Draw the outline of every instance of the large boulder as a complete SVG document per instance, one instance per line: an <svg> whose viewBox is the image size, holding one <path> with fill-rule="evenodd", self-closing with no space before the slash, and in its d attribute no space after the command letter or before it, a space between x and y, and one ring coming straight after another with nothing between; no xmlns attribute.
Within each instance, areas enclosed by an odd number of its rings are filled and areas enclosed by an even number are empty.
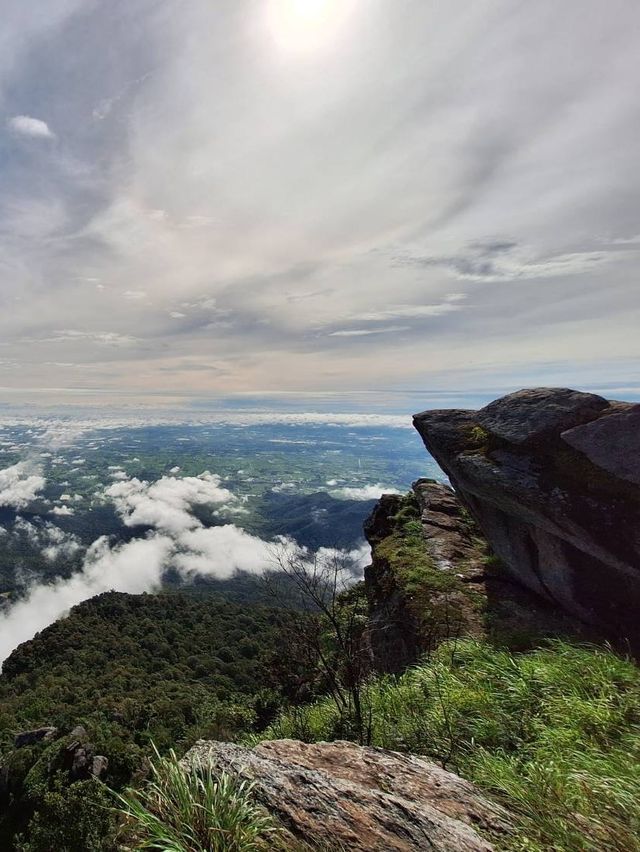
<svg viewBox="0 0 640 852"><path fill-rule="evenodd" d="M470 783L422 758L345 742L309 744L291 740L263 742L252 749L228 743L200 741L186 754L182 764L188 768L211 767L215 773L225 772L236 778L253 782L256 799L283 824L288 840L297 840L319 849L347 849L357 852L413 852L426 849L442 852L491 852L491 836L503 836L510 831L508 816L500 807L490 802Z"/></svg>
<svg viewBox="0 0 640 852"><path fill-rule="evenodd" d="M448 476L458 494L484 532L496 554L520 583L587 623L594 626L637 654L640 648L640 406L606 400L598 396L565 389L538 388L507 395L478 411L434 410L415 415L414 423L426 446Z"/></svg>

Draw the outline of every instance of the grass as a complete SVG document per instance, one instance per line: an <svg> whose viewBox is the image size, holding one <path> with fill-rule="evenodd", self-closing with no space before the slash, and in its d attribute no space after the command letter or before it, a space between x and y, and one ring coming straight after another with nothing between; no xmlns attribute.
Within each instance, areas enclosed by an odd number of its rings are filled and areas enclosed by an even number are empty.
<svg viewBox="0 0 640 852"><path fill-rule="evenodd" d="M531 852L602 852L640 852L640 671L631 663L606 650L557 641L527 654L514 654L471 639L442 644L429 661L397 678L385 677L372 681L364 692L365 712L371 717L373 746L422 753L479 784L516 816L518 832L506 848ZM295 737L309 741L330 740L340 735L341 722L328 700L280 716L262 738Z"/></svg>
<svg viewBox="0 0 640 852"><path fill-rule="evenodd" d="M187 770L182 767L173 751L166 757L160 757L156 750L156 758L150 762L150 779L141 790L127 789L124 794L113 793L119 804L117 809L124 820L126 843L124 848L158 850L162 852L254 852L278 847L278 830L272 818L253 799L251 783L236 781L224 773L216 777L207 766Z"/></svg>
<svg viewBox="0 0 640 852"><path fill-rule="evenodd" d="M393 517L395 530L376 545L377 555L392 565L397 578L404 590L414 598L419 605L429 606L432 593L444 593L456 590L462 585L454 574L438 570L433 564L425 548L423 528L420 519L420 510L414 493L409 493L403 497L399 510Z"/></svg>

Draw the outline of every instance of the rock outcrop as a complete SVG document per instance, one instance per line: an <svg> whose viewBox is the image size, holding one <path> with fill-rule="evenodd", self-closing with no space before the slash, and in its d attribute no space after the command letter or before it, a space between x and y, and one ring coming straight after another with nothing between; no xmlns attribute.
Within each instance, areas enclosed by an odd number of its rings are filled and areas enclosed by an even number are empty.
<svg viewBox="0 0 640 852"><path fill-rule="evenodd" d="M93 744L89 742L86 730L81 726L77 726L70 734L71 741L66 744L62 757L62 767L68 771L71 782L87 779L93 777L99 778L106 773L108 766L108 758L102 755L96 755Z"/></svg>
<svg viewBox="0 0 640 852"><path fill-rule="evenodd" d="M289 839L306 844L313 849L348 849L354 852L411 852L428 849L444 852L490 852L493 848L490 838L510 832L508 814L486 799L472 784L424 759L346 742L307 744L289 739L262 743L252 749L228 743L200 741L185 756L182 763L187 767L209 766L216 772L226 772L239 779L253 782L256 799L278 819Z"/></svg>
<svg viewBox="0 0 640 852"><path fill-rule="evenodd" d="M415 482L409 495L383 495L364 525L364 532L372 550L372 564L365 571L365 586L369 603L368 637L375 668L379 671L397 673L416 663L422 654L431 650L443 639L459 635L481 635L482 630L484 602L475 585L483 580L487 552L485 544L476 537L474 525L450 488L432 480L422 479Z"/></svg>
<svg viewBox="0 0 640 852"><path fill-rule="evenodd" d="M424 411L413 419L418 432L512 577L529 589L639 654L640 650L640 405L608 401L599 396L563 389L527 389L499 399L479 411L453 410Z"/></svg>
<svg viewBox="0 0 640 852"><path fill-rule="evenodd" d="M374 668L380 672L398 673L413 665L445 639L467 636L490 639L519 651L534 646L544 637L559 636L590 640L602 639L593 630L589 631L576 619L565 614L549 600L522 585L492 553L481 530L450 486L427 479L419 479L408 495L383 495L364 525L364 530L372 551L372 563L365 571L365 584L369 605L367 636Z"/></svg>

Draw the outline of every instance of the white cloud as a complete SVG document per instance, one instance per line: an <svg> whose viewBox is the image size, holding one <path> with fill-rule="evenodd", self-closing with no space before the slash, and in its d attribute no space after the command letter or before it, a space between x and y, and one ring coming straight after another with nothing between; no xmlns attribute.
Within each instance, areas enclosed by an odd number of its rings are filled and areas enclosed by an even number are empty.
<svg viewBox="0 0 640 852"><path fill-rule="evenodd" d="M119 4L116 14L80 0L4 1L0 89L46 104L53 129L65 127L65 146L47 145L46 180L41 157L10 158L5 169L0 212L4 264L12 271L13 297L0 318L3 355L26 366L5 379L18 392L57 401L82 387L117 397L211 398L212 393L268 388L288 390L367 387L432 386L434 381L488 384L487 374L507 363L511 385L543 379L552 364L563 362L567 382L593 365L625 385L634 381L639 318L633 238L637 233L637 32L640 4L614 0L614 11L593 0L583 15L584 0L519 4L506 16L504 0L357 4L326 62L313 51L278 54L250 4L191 1L179 17L157 14L157 4ZM440 305L451 278L461 282L473 307L458 311ZM370 334L369 323L401 327L429 323L429 335ZM141 324L139 314L121 294L146 289L153 298ZM207 302L234 322L207 331ZM497 257L476 248L488 240L519 247ZM182 363L220 363L220 372L177 370ZM71 7L84 9L83 27L65 26ZM41 330L41 362L29 349L34 327ZM61 326L85 331L85 337L54 337ZM61 338L73 349L73 357L56 357ZM184 166L167 181L167 162ZM76 363L71 384L65 362ZM89 278L108 285L99 294ZM69 78L79 90L68 98ZM497 49L487 49L487 32ZM416 263L395 263L403 255Z"/></svg>
<svg viewBox="0 0 640 852"><path fill-rule="evenodd" d="M348 568L353 575L355 579L359 579L363 576L364 570L367 566L371 564L371 546L364 540L359 546L349 551L339 550L332 548L320 548L317 552L316 557L319 561L331 564L332 559L338 558L343 565Z"/></svg>
<svg viewBox="0 0 640 852"><path fill-rule="evenodd" d="M91 547L87 554L83 570L75 574L69 579L59 579L55 583L33 586L24 599L14 604L0 616L0 660L4 660L17 646L65 614L70 608L95 595L112 589L137 594L155 589L159 586L166 560L173 547L173 540L167 537L157 535L150 538L133 541L111 549L106 538L100 538Z"/></svg>
<svg viewBox="0 0 640 852"><path fill-rule="evenodd" d="M24 115L18 115L9 119L7 123L11 130L16 134L32 138L51 139L55 139L55 134L53 134L46 122L40 119Z"/></svg>
<svg viewBox="0 0 640 852"><path fill-rule="evenodd" d="M529 247L508 241L488 241L475 243L460 250L457 254L447 257L412 255L409 251L397 260L402 264L413 264L421 268L440 267L448 270L456 279L481 282L518 281L564 277L584 274L603 264L617 259L617 254L606 250L551 253L545 256ZM446 301L450 302L465 298L465 294L450 294ZM617 241L611 241L611 245L616 245Z"/></svg>
<svg viewBox="0 0 640 852"><path fill-rule="evenodd" d="M130 335L124 335L117 332L109 331L100 331L90 332L74 329L65 329L54 332L52 337L39 340L25 340L25 342L48 343L86 342L95 343L106 346L119 347L129 346L137 342L137 338Z"/></svg>
<svg viewBox="0 0 640 852"><path fill-rule="evenodd" d="M455 302L444 302L439 304L417 305L396 305L380 311L363 313L353 318L360 321L381 321L398 318L402 318L406 319L410 318L417 319L442 316L449 313L461 310L463 307Z"/></svg>
<svg viewBox="0 0 640 852"><path fill-rule="evenodd" d="M123 294L125 299L135 301L143 299L147 297L146 291L136 290L126 290Z"/></svg>
<svg viewBox="0 0 640 852"><path fill-rule="evenodd" d="M409 326L390 326L386 327L369 329L363 329L343 330L331 332L328 336L335 337L350 337L367 336L377 334L397 333L408 330ZM365 317L359 317L359 319L364 320L367 318Z"/></svg>
<svg viewBox="0 0 640 852"><path fill-rule="evenodd" d="M199 476L182 478L164 477L153 483L133 478L129 480L115 483L106 489L105 495L114 501L115 506L127 526L147 525L174 534L198 526L199 522L191 513L192 507L198 505L216 505L234 500L234 494L221 486L221 480L219 476L206 472Z"/></svg>
<svg viewBox="0 0 640 852"><path fill-rule="evenodd" d="M44 487L46 480L33 466L25 462L21 462L0 471L0 505L17 509L23 509L38 496Z"/></svg>
<svg viewBox="0 0 640 852"><path fill-rule="evenodd" d="M370 500L379 499L383 493L396 494L402 493L398 489L379 483L360 487L345 487L333 490L329 493L334 497L343 499L362 500Z"/></svg>
<svg viewBox="0 0 640 852"><path fill-rule="evenodd" d="M75 535L65 532L51 522L46 521L41 524L35 524L19 516L14 525L14 532L19 535L25 535L32 547L37 548L49 562L55 562L60 558L69 558L77 554L83 548ZM62 511L54 514L68 514Z"/></svg>
<svg viewBox="0 0 640 852"><path fill-rule="evenodd" d="M206 472L199 476L180 479L165 477L152 484L135 479L110 485L103 494L112 499L127 526L142 524L155 528L147 537L112 546L106 537L99 538L86 552L81 570L70 578L33 586L22 600L9 607L0 617L0 661L5 659L17 645L65 614L71 607L95 595L112 589L136 594L158 588L167 569L174 566L187 581L197 575L225 579L239 571L258 574L277 567L276 552L300 559L330 559L339 552L324 548L314 554L287 538L279 537L273 542L267 542L231 524L207 528L190 512L194 506L227 504L234 499L232 494L220 486L220 477ZM37 525L19 518L15 526L18 533L26 536L50 561L74 555L82 548L78 540L49 522ZM365 545L344 555L354 576L359 576L370 555ZM65 515L64 508L52 512Z"/></svg>
<svg viewBox="0 0 640 852"><path fill-rule="evenodd" d="M174 560L177 568L187 577L195 575L212 576L224 579L230 577L237 571L253 573L261 573L273 565L273 545L244 531L234 525L228 525L206 528L202 527L186 530L180 534L177 540L178 547L184 549L177 553Z"/></svg>
<svg viewBox="0 0 640 852"><path fill-rule="evenodd" d="M55 506L50 510L50 514L58 516L71 516L75 514L75 510L66 505L61 506Z"/></svg>

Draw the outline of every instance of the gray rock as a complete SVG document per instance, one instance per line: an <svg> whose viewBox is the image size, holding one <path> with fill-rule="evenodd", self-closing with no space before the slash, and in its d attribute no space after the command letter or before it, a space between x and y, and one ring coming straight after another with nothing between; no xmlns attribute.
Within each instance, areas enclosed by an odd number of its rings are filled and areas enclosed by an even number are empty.
<svg viewBox="0 0 640 852"><path fill-rule="evenodd" d="M358 852L413 852L428 849L438 852L489 852L494 848L488 838L511 832L509 818L505 811L489 801L470 783L421 758L344 742L309 744L291 740L264 742L252 749L228 743L199 741L185 756L182 764L190 769L208 765L217 773L224 771L239 779L253 781L257 800L283 824L289 840L303 841L313 848L343 848Z"/></svg>
<svg viewBox="0 0 640 852"><path fill-rule="evenodd" d="M501 643L512 639L522 648L528 640L550 636L570 637L579 641L597 641L603 639L598 631L553 605L535 573L529 574L527 587L494 559L488 561L489 551L486 539L451 488L434 480L420 479L413 484L414 502L396 495L384 495L365 522L364 531L371 547L371 563L365 570L365 589L370 607L365 639L372 666L376 671L396 674L417 663L446 639L464 636L495 639ZM412 503L420 518L424 564L429 570L413 577L410 585L406 583L407 567L405 550L398 546L406 534L402 511ZM509 466L522 487L535 487L536 480L531 460L498 450L494 454ZM519 546L525 555L514 554L514 560L528 565L528 550L511 527L501 522L493 525L495 537L504 539L502 550L512 552ZM463 464L482 467L487 463L484 456L467 453ZM485 506L486 524L490 518L490 510ZM444 584L438 575L447 575ZM485 475L491 476L492 466Z"/></svg>
<svg viewBox="0 0 640 852"><path fill-rule="evenodd" d="M82 741L86 740L87 736L87 731L82 725L78 725L70 732L69 736L73 737L75 740Z"/></svg>
<svg viewBox="0 0 640 852"><path fill-rule="evenodd" d="M609 404L605 399L596 395L565 389L538 388L519 391L496 400L477 413L476 420L479 425L498 438L513 444L533 443L542 439L546 439L580 423L586 423L598 417Z"/></svg>
<svg viewBox="0 0 640 852"><path fill-rule="evenodd" d="M15 736L14 745L15 748L20 748L34 744L43 741L49 741L55 738L57 732L57 728L48 726L32 730L19 733Z"/></svg>
<svg viewBox="0 0 640 852"><path fill-rule="evenodd" d="M96 755L93 759L90 771L91 775L97 778L101 778L107 771L109 761L107 757L102 755Z"/></svg>
<svg viewBox="0 0 640 852"><path fill-rule="evenodd" d="M93 755L90 748L86 748L76 743L72 743L67 749L70 755L70 760L71 764L70 771L70 776L72 780L77 780L88 777L91 773L91 769L93 762Z"/></svg>
<svg viewBox="0 0 640 852"><path fill-rule="evenodd" d="M631 650L640 654L640 488L635 478L638 468L638 407L608 402L599 397L561 389L537 389L509 395L478 411L424 412L413 419L424 441L514 579Z"/></svg>
<svg viewBox="0 0 640 852"><path fill-rule="evenodd" d="M596 465L612 474L640 486L640 405L628 405L618 411L584 425L578 426L563 432L561 437L568 444L585 455Z"/></svg>

